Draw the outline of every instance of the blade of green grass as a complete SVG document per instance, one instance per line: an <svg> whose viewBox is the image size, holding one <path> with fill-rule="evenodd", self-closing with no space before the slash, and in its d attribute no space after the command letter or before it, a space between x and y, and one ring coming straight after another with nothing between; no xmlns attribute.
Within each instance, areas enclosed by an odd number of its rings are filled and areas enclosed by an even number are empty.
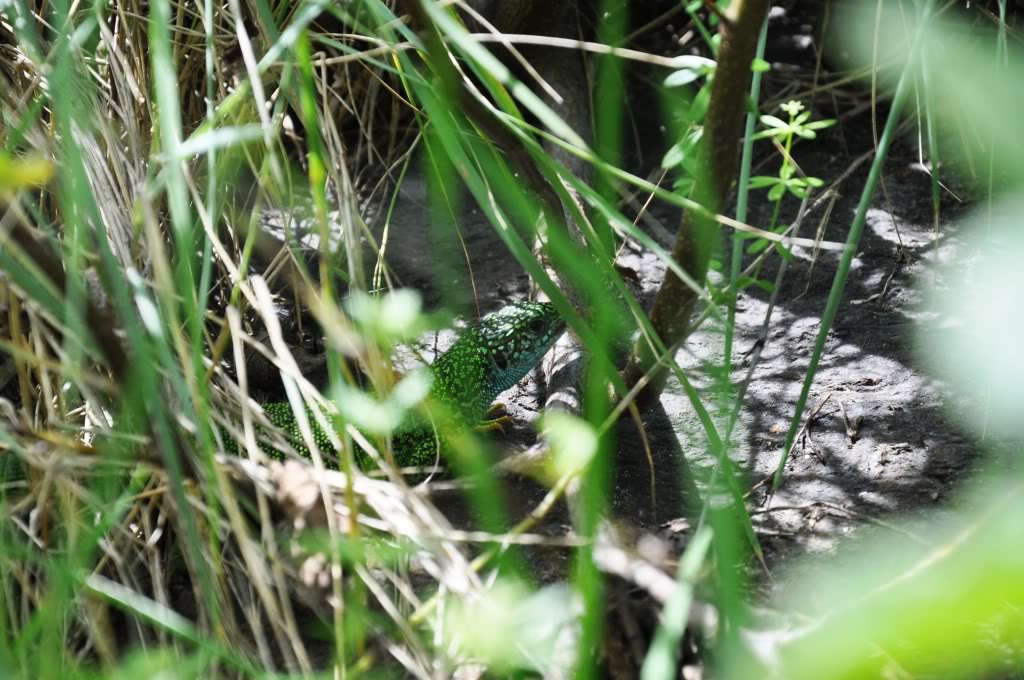
<svg viewBox="0 0 1024 680"><path fill-rule="evenodd" d="M678 676L678 658L682 637L686 629L694 594L694 586L699 572L706 560L712 537L712 530L705 526L697 530L679 561L676 578L677 586L671 597L662 610L659 625L649 648L641 669L641 680L669 680Z"/></svg>
<svg viewBox="0 0 1024 680"><path fill-rule="evenodd" d="M732 236L732 248L730 266L730 282L735 294L729 299L724 338L723 361L723 372L727 380L731 373L733 339L735 331L735 325L737 286L742 264L742 258L745 240L741 234L735 232ZM749 194L749 185L751 173L754 133L758 117L757 112L749 112L746 121L737 189L736 220L745 223L747 219L747 205ZM760 70L754 70L751 81L751 101L757 107L760 101L760 89L762 74ZM763 60L767 35L768 21L766 17L760 33L756 50L756 59Z"/></svg>
<svg viewBox="0 0 1024 680"><path fill-rule="evenodd" d="M237 670L252 676L259 675L260 670L243 657L227 647L211 643L207 634L187 619L173 610L119 583L106 578L98 574L91 574L81 579L84 589L140 619L146 621L178 638L189 642L221 659Z"/></svg>

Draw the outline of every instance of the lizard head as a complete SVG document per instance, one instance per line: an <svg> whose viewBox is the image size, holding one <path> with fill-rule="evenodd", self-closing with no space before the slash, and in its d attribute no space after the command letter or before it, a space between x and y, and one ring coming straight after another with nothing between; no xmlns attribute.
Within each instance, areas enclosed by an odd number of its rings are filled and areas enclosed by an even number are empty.
<svg viewBox="0 0 1024 680"><path fill-rule="evenodd" d="M431 368L434 375L433 396L458 413L460 420L474 425L483 415L497 395L515 385L534 368L565 330L566 324L550 303L515 302L489 315L476 326L466 331L452 346L434 362Z"/></svg>
<svg viewBox="0 0 1024 680"><path fill-rule="evenodd" d="M477 328L487 356L493 364L493 372L503 390L515 384L534 368L565 330L566 324L551 303L521 302L513 303L485 317Z"/></svg>

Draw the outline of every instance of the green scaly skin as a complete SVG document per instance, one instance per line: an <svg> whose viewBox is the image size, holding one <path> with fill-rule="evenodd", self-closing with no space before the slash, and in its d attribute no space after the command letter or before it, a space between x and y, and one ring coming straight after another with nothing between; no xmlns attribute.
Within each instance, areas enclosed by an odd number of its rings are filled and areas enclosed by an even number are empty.
<svg viewBox="0 0 1024 680"><path fill-rule="evenodd" d="M449 415L450 421L440 429L448 437L465 431L479 423L496 397L516 384L534 368L565 330L565 323L550 303L515 302L484 318L479 325L466 331L447 352L443 353L430 367L433 377L429 401L441 412ZM411 415L392 438L395 461L400 467L429 466L437 461L439 448L435 428L421 417ZM289 402L261 404L270 422L285 433L291 445L303 456L309 456ZM333 451L328 437L310 413L309 419L317 446L323 451ZM375 465L360 450L356 462L363 469L371 468ZM266 453L280 460L281 452L267 448Z"/></svg>

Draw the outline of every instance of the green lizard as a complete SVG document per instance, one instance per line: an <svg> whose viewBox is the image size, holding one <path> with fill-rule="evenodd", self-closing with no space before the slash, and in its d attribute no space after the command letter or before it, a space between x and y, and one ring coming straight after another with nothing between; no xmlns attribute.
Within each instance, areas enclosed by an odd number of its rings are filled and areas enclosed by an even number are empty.
<svg viewBox="0 0 1024 680"><path fill-rule="evenodd" d="M444 412L450 414L448 434L467 430L482 420L497 395L519 382L541 359L565 330L565 323L549 303L515 302L485 317L479 325L468 330L430 366L433 377L430 398ZM435 463L438 449L435 428L421 417L409 416L392 439L395 461L401 466L425 466ZM289 402L261 404L271 423L286 434L290 444L302 455L309 456ZM0 485L23 479L25 471L12 454L0 455ZM317 445L324 451L332 451L327 435L310 415L310 422ZM373 467L373 462L360 450L356 462L363 468ZM283 458L282 453L265 445L265 452L276 459ZM229 438L224 442L229 453L238 453L233 441Z"/></svg>
<svg viewBox="0 0 1024 680"><path fill-rule="evenodd" d="M550 303L515 302L484 318L480 324L468 330L429 367L433 377L430 400L451 418L449 435L466 430L481 422L497 395L512 387L537 365L565 329L565 322ZM399 428L392 440L396 463L400 466L427 466L436 462L438 449L435 428L421 416L411 415ZM309 456L289 402L263 403L263 409L271 423L286 434L290 444L302 455ZM325 451L332 451L328 437L311 415L309 419L316 445ZM374 466L361 450L357 456L357 463L364 468ZM265 447L267 454L280 459L281 453Z"/></svg>

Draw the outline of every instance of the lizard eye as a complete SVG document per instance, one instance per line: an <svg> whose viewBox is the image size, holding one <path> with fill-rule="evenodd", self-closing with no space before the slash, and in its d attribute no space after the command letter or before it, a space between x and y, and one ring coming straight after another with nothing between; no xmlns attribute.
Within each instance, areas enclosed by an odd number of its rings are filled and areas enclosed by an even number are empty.
<svg viewBox="0 0 1024 680"><path fill-rule="evenodd" d="M504 351L495 349L492 353L492 358L495 364L499 369L504 370L508 369L508 359Z"/></svg>

